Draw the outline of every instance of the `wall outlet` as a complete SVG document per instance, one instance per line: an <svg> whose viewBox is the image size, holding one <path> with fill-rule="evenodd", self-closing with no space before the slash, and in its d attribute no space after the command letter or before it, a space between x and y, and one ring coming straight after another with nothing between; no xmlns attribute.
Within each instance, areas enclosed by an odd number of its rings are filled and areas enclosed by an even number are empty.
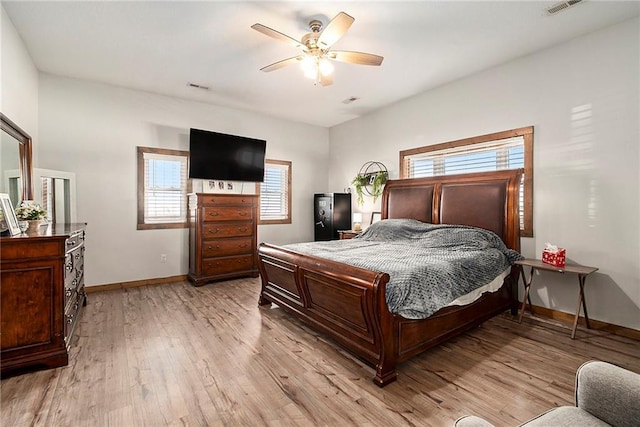
<svg viewBox="0 0 640 427"><path fill-rule="evenodd" d="M161 254L160 257L160 262L162 263L166 263L167 261L167 255L165 254Z"/></svg>

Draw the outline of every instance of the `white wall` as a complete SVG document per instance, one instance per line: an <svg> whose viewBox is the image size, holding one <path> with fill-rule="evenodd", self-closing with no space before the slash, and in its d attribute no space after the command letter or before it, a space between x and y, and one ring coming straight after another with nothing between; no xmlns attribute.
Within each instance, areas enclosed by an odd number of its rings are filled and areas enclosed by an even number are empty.
<svg viewBox="0 0 640 427"><path fill-rule="evenodd" d="M158 230L136 230L137 218L136 146L158 147L188 150L189 127L267 139L267 157L292 161L293 185L293 225L259 225L258 240L280 244L313 239L313 193L326 191L328 152L328 129L294 123L246 112L105 85L40 74L40 167L77 173L77 219L87 223L86 282L88 286L179 275L188 273L188 231L184 229ZM160 254L167 254L167 263L160 263Z"/></svg>
<svg viewBox="0 0 640 427"><path fill-rule="evenodd" d="M32 137L35 151L38 139L38 72L23 42L19 36L3 7L0 6L0 109L4 114ZM34 163L37 158L34 154Z"/></svg>
<svg viewBox="0 0 640 427"><path fill-rule="evenodd" d="M589 314L592 318L640 330L640 238L639 27L639 19L634 19L472 76L403 101L370 115L332 128L330 132L330 187L341 187L350 181L364 161L380 160L389 167L392 178L398 178L399 150L438 143L530 125L534 125L534 239L522 239L524 256L539 257L545 242L552 242L566 248L570 262L600 267L600 271L586 279L586 292ZM534 304L573 313L576 307L578 286L576 277L549 273L534 278L532 299ZM368 212L375 208L371 201L361 209Z"/></svg>

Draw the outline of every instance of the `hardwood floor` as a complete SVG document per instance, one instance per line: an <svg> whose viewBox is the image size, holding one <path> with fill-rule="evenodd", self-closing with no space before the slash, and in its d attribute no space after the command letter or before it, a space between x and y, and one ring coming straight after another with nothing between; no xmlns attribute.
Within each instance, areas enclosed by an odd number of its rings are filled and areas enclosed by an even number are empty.
<svg viewBox="0 0 640 427"><path fill-rule="evenodd" d="M381 389L371 382L374 371L278 308L258 307L259 279L243 279L194 287L184 282L92 293L77 330L67 367L8 378L1 381L1 425L6 426L160 426L164 425L257 426L319 425L336 426L450 426L457 417L467 414L480 415L497 425L516 425L554 406L573 404L574 375L579 364L591 359L606 360L640 372L640 342L608 333L579 329L575 341L569 338L569 327L526 317L521 325L506 314L490 320L479 327L399 366L399 380Z"/></svg>

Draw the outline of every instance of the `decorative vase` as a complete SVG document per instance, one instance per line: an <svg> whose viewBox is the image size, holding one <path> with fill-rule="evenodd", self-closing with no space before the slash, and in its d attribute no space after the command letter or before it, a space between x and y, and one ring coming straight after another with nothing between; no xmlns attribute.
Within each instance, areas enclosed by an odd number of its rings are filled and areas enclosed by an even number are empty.
<svg viewBox="0 0 640 427"><path fill-rule="evenodd" d="M39 220L28 220L29 225L29 229L33 230L37 230L40 226L47 224L47 221L42 219L37 219Z"/></svg>

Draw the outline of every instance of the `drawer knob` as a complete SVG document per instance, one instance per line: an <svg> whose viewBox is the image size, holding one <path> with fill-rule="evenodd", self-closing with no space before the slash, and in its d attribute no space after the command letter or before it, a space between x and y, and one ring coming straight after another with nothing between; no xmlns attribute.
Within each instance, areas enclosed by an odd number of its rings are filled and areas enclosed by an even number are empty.
<svg viewBox="0 0 640 427"><path fill-rule="evenodd" d="M218 216L219 216L219 213L217 212L210 212L209 215L211 216L215 216L213 217Z"/></svg>
<svg viewBox="0 0 640 427"><path fill-rule="evenodd" d="M247 230L247 228L245 227L241 227L243 228L238 228L238 231L242 232L246 232Z"/></svg>
<svg viewBox="0 0 640 427"><path fill-rule="evenodd" d="M219 232L220 231L219 228L214 229L216 230L208 229L209 233L215 234Z"/></svg>
<svg viewBox="0 0 640 427"><path fill-rule="evenodd" d="M248 213L243 211L240 211L239 214L241 216L247 216Z"/></svg>

